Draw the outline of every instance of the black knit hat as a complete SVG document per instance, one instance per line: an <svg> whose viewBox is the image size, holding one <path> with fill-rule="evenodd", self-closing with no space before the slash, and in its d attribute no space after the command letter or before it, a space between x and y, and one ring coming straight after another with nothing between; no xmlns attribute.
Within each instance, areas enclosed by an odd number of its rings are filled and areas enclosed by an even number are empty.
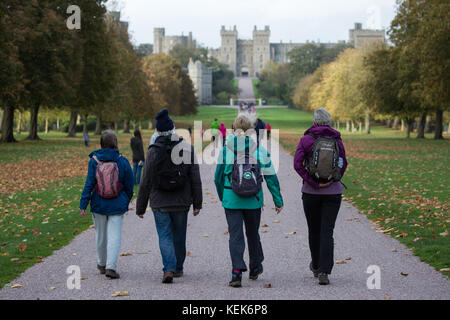
<svg viewBox="0 0 450 320"><path fill-rule="evenodd" d="M172 120L169 116L169 113L167 109L163 109L163 110L159 112L156 116L156 127L157 131L162 132L164 132L169 131L174 129L174 124Z"/></svg>

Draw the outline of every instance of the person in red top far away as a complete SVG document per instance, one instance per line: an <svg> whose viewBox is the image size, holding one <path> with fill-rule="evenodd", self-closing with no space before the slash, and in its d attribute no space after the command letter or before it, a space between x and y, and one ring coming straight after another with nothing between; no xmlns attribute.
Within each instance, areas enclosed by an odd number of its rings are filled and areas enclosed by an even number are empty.
<svg viewBox="0 0 450 320"><path fill-rule="evenodd" d="M294 159L294 167L297 172L303 179L302 196L304 211L307 219L309 238L309 244L312 260L310 264L310 270L313 272L314 276L319 278L319 284L324 285L329 284L328 275L331 273L334 262L333 258L334 248L334 244L333 233L336 219L341 205L343 189L341 182L332 180L326 183L322 183L315 180L308 172L306 167L310 160L310 155L313 149L315 141L319 138L324 137L335 139L339 150L339 158L340 178L344 175L347 165L344 146L342 142L340 133L331 127L331 118L329 113L324 108L320 108L315 111L313 119L313 126L307 130L298 145Z"/></svg>
<svg viewBox="0 0 450 320"><path fill-rule="evenodd" d="M271 131L271 127L270 123L266 123L265 128L265 129L267 133L267 139L270 139Z"/></svg>

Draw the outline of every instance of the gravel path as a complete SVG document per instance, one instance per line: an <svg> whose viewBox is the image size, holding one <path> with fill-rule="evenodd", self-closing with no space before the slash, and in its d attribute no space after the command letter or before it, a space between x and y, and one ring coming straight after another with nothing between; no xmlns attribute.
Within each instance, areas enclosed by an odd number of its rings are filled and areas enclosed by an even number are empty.
<svg viewBox="0 0 450 320"><path fill-rule="evenodd" d="M225 232L227 228L223 210L216 194L213 181L214 166L201 165L205 205L199 217L193 217L190 212L187 244L189 253L185 265L185 276L168 285L161 284L162 267L154 221L150 211L144 220L139 220L131 210L124 219L122 252L131 254L119 258L120 280L108 280L96 271L95 233L92 228L75 238L73 242L29 269L13 282L24 285L18 288L5 287L0 292L0 299L200 299L385 299L387 295L392 299L450 299L450 283L447 278L411 254L407 248L395 240L375 231L370 221L355 208L344 202L335 225L335 260L345 260L345 264L335 265L329 286L319 286L308 269L309 259L306 223L302 208L299 178L292 168L292 157L280 149L280 163L279 175L286 206L279 216L275 215L270 195L265 186L266 204L262 217L263 223L268 225L261 234L265 257L264 272L256 282L248 280L248 273L244 274L243 288L236 289L228 287L231 266L228 249L228 236ZM78 265L81 269L81 289L68 290L66 283L67 279L66 268L71 265ZM378 265L381 270L381 289L368 289L366 283L369 276L366 272L369 265ZM130 296L120 297L110 296L117 291L128 291ZM269 282L273 288L263 288Z"/></svg>

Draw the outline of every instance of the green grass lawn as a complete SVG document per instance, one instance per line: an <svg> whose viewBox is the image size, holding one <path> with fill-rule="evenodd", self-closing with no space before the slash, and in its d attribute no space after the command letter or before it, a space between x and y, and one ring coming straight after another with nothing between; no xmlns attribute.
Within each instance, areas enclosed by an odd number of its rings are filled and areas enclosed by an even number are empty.
<svg viewBox="0 0 450 320"><path fill-rule="evenodd" d="M379 231L404 243L421 259L439 270L450 267L450 242L447 234L450 221L448 187L450 183L450 171L448 166L450 154L450 140L434 141L429 134L426 140L404 139L404 133L381 127L374 127L372 134L347 133L342 128L343 140L347 151L349 166L343 181L348 187L344 195L345 199L353 204L370 219L376 223ZM26 134L16 136L20 142L13 144L0 144L0 229L0 288L7 284L30 266L44 259L54 251L67 244L77 235L92 225L92 219L81 219L78 208L80 196L87 170L88 154L99 147L99 137L91 135L91 147L85 148L80 134L75 138L67 138L61 133L40 134L42 141L22 141ZM259 117L271 124L273 129L280 129L281 144L288 152L293 153L303 132L311 125L312 113L286 109L257 109ZM229 128L237 113L235 109L201 106L197 115L173 117L177 128L193 127L194 120L201 120L206 130L215 117ZM120 133L119 138L119 150L130 160L131 152L129 145L130 134ZM144 141L149 141L152 131L143 130Z"/></svg>

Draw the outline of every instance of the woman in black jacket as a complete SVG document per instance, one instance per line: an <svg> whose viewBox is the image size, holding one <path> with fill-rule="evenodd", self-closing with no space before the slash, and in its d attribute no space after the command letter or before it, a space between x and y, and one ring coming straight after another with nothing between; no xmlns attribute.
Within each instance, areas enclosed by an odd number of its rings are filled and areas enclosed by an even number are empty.
<svg viewBox="0 0 450 320"><path fill-rule="evenodd" d="M135 130L134 133L134 137L132 138L131 139L130 143L132 151L133 157L132 155L133 165L133 171L135 184L139 186L140 182L142 168L144 164L145 159L143 146L143 142L142 138L141 133L139 130Z"/></svg>

